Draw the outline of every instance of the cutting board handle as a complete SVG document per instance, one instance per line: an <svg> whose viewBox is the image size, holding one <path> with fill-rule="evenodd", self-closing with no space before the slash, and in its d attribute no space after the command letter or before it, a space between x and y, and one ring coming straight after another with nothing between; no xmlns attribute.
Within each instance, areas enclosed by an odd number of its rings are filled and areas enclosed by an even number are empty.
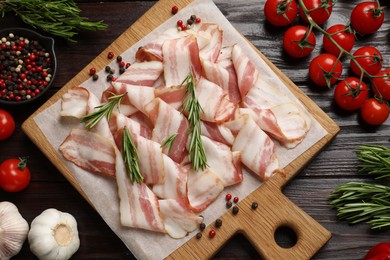
<svg viewBox="0 0 390 260"><path fill-rule="evenodd" d="M281 193L279 182L269 180L262 185L256 190L238 204L239 212L234 215L230 209L224 214L220 218L223 224L220 228L216 228L213 222L202 232L203 236L199 239L194 237L189 241L169 256L168 259L185 259L189 257L194 257L194 259L209 259L225 245L228 240L238 233L242 233L250 242L264 259L309 259L331 238L331 233L323 227ZM287 248L280 247L275 240L275 231L281 227L287 227L293 230L296 234L297 240L294 246ZM212 228L216 231L215 237L210 238L208 234ZM258 208L254 210L251 206L253 202L258 202Z"/></svg>

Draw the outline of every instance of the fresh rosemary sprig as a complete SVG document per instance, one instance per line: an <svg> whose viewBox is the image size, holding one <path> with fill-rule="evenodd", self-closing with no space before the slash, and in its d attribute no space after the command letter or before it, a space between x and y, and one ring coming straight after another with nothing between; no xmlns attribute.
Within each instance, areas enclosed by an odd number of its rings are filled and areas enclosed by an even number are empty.
<svg viewBox="0 0 390 260"><path fill-rule="evenodd" d="M12 11L21 18L23 22L30 25L34 28L43 30L51 34L65 39L70 42L77 42L72 38L78 34L79 30L102 30L108 27L102 22L104 21L90 22L87 18L80 16L80 10L77 5L73 0L53 0L49 1L43 0L0 0L0 13L3 18L6 12Z"/></svg>
<svg viewBox="0 0 390 260"><path fill-rule="evenodd" d="M177 136L177 134L173 134L165 140L161 145L160 147L163 148L163 147L167 147L168 149L168 153L170 153L172 146Z"/></svg>
<svg viewBox="0 0 390 260"><path fill-rule="evenodd" d="M86 115L81 118L81 122L87 122L85 127L92 129L99 121L105 117L108 119L111 117L113 110L116 106L119 108L122 101L124 97L127 93L126 93L111 96L108 98L108 102L94 108L98 109L98 110Z"/></svg>
<svg viewBox="0 0 390 260"><path fill-rule="evenodd" d="M329 197L332 207L336 208L338 212L337 216L342 220L346 220L348 223L353 224L363 222L370 224L372 229L379 229L387 227L390 227L390 187L384 185L363 183L361 182L350 182L338 186L333 193Z"/></svg>
<svg viewBox="0 0 390 260"><path fill-rule="evenodd" d="M181 84L182 87L186 83L185 96L187 97L183 99L183 111L187 111L188 115L188 120L190 125L189 132L191 136L189 148L189 158L192 166L195 171L198 171L199 169L204 170L207 166L207 160L204 146L201 137L201 132L200 115L203 111L201 106L196 96L196 92L194 80L193 75L190 73L184 80Z"/></svg>
<svg viewBox="0 0 390 260"><path fill-rule="evenodd" d="M134 181L138 183L142 183L143 179L143 176L141 175L138 163L139 155L138 157L138 152L133 140L130 132L127 127L123 127L122 138L122 154L126 169L126 171L129 177L131 182L134 183Z"/></svg>
<svg viewBox="0 0 390 260"><path fill-rule="evenodd" d="M390 177L390 148L384 146L378 145L363 145L358 148L357 157L361 163L358 164L359 172L366 172L371 175L378 179L383 178Z"/></svg>

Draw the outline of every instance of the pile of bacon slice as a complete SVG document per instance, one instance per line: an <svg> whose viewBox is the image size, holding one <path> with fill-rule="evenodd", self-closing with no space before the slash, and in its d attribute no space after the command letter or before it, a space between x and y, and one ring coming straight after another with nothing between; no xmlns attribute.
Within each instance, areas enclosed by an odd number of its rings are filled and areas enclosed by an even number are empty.
<svg viewBox="0 0 390 260"><path fill-rule="evenodd" d="M109 95L127 93L121 105L110 118L101 120L92 130L74 128L58 149L67 160L88 171L116 179L120 202L120 222L125 226L167 233L174 238L181 238L197 228L202 219L198 214L211 204L226 187L240 183L243 179L242 164L263 181L281 171L278 160L274 152L274 141L288 148L293 148L302 141L310 127L310 120L302 109L283 92L262 80L261 76L251 60L238 45L222 47L222 33L217 24L204 23L186 31L179 31L174 27L139 49L136 54L136 61L103 92L100 99L83 87L72 87L62 98L61 115L80 118L96 110L96 107L107 101ZM188 157L189 123L182 111L185 89L181 84L190 73L194 76L197 98L203 110L201 114L201 137L207 157L208 168L195 172L191 167ZM132 183L127 176L121 152L121 132L125 126L129 129L138 151L140 171L144 179L143 183ZM175 138L170 150L160 145L175 133Z"/></svg>

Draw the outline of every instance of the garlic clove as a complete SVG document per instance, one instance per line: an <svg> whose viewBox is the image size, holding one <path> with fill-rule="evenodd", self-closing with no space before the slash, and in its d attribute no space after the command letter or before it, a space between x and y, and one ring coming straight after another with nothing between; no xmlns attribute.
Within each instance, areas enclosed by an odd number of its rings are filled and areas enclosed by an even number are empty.
<svg viewBox="0 0 390 260"><path fill-rule="evenodd" d="M27 236L29 228L27 221L22 217L17 208L13 203L5 201L0 202L0 259L9 259L19 253Z"/></svg>

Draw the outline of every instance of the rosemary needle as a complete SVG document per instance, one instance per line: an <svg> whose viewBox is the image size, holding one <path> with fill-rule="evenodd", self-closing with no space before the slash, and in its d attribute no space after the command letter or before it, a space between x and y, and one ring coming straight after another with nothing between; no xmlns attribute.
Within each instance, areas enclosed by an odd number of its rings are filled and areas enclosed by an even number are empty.
<svg viewBox="0 0 390 260"><path fill-rule="evenodd" d="M168 154L170 153L172 146L177 136L177 134L173 134L165 140L161 145L160 147L163 148L163 147L167 147L168 149Z"/></svg>
<svg viewBox="0 0 390 260"><path fill-rule="evenodd" d="M181 84L181 86L187 83L185 91L186 98L183 99L183 111L188 111L188 120L190 125L189 132L191 135L189 149L189 158L192 166L195 171L198 171L199 169L204 170L207 166L207 160L204 146L201 137L201 132L200 115L203 111L199 102L196 96L196 92L194 80L193 75L189 74L184 80Z"/></svg>
<svg viewBox="0 0 390 260"><path fill-rule="evenodd" d="M358 166L359 168L359 172L366 172L371 175L378 179L383 178L390 177L390 148L384 146L378 145L363 145L358 147L357 157L360 162Z"/></svg>
<svg viewBox="0 0 390 260"><path fill-rule="evenodd" d="M108 102L99 106L95 107L95 109L99 109L98 110L86 115L81 118L81 122L86 122L86 127L90 129L92 129L99 121L105 117L108 119L111 117L113 110L117 105L119 108L122 101L127 92L122 94L110 96L108 99Z"/></svg>

